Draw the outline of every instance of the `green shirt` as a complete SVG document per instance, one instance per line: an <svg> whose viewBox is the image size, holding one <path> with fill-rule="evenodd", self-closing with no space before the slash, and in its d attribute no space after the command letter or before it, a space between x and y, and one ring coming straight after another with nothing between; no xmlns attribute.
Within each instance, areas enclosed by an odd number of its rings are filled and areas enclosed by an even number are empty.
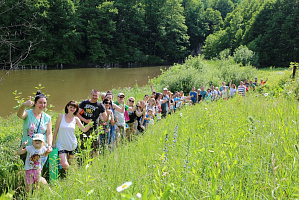
<svg viewBox="0 0 299 200"><path fill-rule="evenodd" d="M116 101L113 103L119 106L120 104ZM130 106L125 105L125 109L126 111L129 107Z"/></svg>
<svg viewBox="0 0 299 200"><path fill-rule="evenodd" d="M42 117L41 119L37 119L34 115L32 110L26 110L28 114L26 118L23 121L23 130L22 143L28 140L28 142L26 146L32 145L32 141L33 135L38 133L44 135L44 141L47 142L46 136L47 126L50 121L51 121L51 117L47 114L43 112L42 113Z"/></svg>

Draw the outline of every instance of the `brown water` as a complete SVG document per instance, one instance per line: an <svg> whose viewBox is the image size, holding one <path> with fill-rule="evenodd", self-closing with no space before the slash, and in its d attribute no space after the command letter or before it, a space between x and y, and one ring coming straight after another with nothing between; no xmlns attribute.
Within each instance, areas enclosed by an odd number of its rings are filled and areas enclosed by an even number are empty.
<svg viewBox="0 0 299 200"><path fill-rule="evenodd" d="M0 84L0 117L4 117L16 112L13 107L17 105L13 92L16 90L22 92L21 98L22 97L26 98L31 95L33 96L32 92L36 91L35 87L41 84L45 87L42 91L46 94L51 94L49 103L55 106L52 110L61 111L65 105L70 99L81 100L89 97L91 89L95 88L101 91L106 91L115 88L133 87L137 83L139 87L147 84L149 78L155 77L161 74L161 69L166 68L158 66L158 67L125 68L113 68L109 69L97 68L72 69L56 70L46 70L32 69L12 71L8 74ZM4 71L0 71L0 78L4 75Z"/></svg>

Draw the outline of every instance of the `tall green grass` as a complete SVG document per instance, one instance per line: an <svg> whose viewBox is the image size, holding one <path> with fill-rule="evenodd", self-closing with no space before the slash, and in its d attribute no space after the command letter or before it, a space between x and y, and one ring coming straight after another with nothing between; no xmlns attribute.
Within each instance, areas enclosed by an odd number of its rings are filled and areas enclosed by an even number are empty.
<svg viewBox="0 0 299 200"><path fill-rule="evenodd" d="M298 147L299 113L298 102L284 98L273 99L269 96L259 96L251 95L244 99L238 97L228 101L220 101L187 107L161 121L138 137L136 141L120 147L106 156L87 162L82 167L72 166L66 179L61 180L51 186L52 192L47 189L38 191L31 197L43 199L125 199L136 198L136 193L141 193L144 199L266 199L276 199L299 198ZM115 189L126 181L132 181L133 185L119 194Z"/></svg>
<svg viewBox="0 0 299 200"><path fill-rule="evenodd" d="M20 186L23 181L23 178L21 161L16 153L17 149L20 145L21 125L18 118L16 116L12 116L9 118L0 118L0 125L1 123L0 130L0 193L6 192L8 190L14 190Z"/></svg>
<svg viewBox="0 0 299 200"><path fill-rule="evenodd" d="M298 75L294 81L290 79L290 71L282 69L258 70L241 68L250 80L256 76L260 79L270 78L266 85L258 88L257 92L245 98L235 98L228 101L219 101L208 104L204 103L183 109L152 127L134 141L102 156L98 159L84 158L81 166L76 165L71 168L66 179L61 179L51 186L51 191L47 188L37 191L29 197L24 195L24 175L23 166L16 153L21 141L22 121L15 116L0 119L0 193L14 194L16 198L81 199L125 199L136 198L136 193L141 193L144 199L200 199L204 198L213 199L233 199L237 198L248 199L258 198L269 199L299 198L298 180L298 101L294 100L299 97L299 84ZM112 93L124 92L127 97L132 96L139 100L143 99L144 94L151 94L150 87L146 86L141 88L136 85L134 88L122 88L114 89ZM172 80L167 71L159 78L152 80L157 91L166 86L166 79ZM216 70L220 61L204 61L206 68L209 72ZM133 185L119 194L115 189L126 181L132 181ZM189 61L189 65L199 66L203 61L199 57ZM53 129L58 113L49 113L52 117ZM217 75L218 78L215 85L220 85L221 81ZM213 77L208 73L206 78ZM179 67L173 67L175 72ZM174 79L177 73L172 74Z"/></svg>

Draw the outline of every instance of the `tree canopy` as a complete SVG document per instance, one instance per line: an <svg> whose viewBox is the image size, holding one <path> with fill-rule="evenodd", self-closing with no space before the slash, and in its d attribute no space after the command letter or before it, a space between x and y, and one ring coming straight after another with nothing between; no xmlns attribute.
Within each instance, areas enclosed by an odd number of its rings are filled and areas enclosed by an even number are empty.
<svg viewBox="0 0 299 200"><path fill-rule="evenodd" d="M127 66L133 64L160 64L180 62L188 55L195 55L203 53L206 59L217 57L223 50L227 49L232 52L242 45L247 47L257 55L260 66L286 66L292 61L298 61L298 25L298 0L134 0L130 1L120 0L102 0L98 1L88 0L20 0L17 3L13 0L7 0L0 4L0 66L8 67L16 63L23 65L45 65L49 66L68 65L106 65Z"/></svg>

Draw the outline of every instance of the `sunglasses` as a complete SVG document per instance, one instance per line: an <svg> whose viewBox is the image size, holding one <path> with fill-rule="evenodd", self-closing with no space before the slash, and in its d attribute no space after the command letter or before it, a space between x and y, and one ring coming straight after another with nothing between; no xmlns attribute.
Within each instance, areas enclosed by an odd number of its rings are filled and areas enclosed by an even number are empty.
<svg viewBox="0 0 299 200"><path fill-rule="evenodd" d="M118 97L120 98L124 98L124 96L120 96L122 97Z"/></svg>
<svg viewBox="0 0 299 200"><path fill-rule="evenodd" d="M108 101L104 102L104 104L110 104L110 102L106 102Z"/></svg>
<svg viewBox="0 0 299 200"><path fill-rule="evenodd" d="M129 103L130 102L134 103L134 100L129 99Z"/></svg>

